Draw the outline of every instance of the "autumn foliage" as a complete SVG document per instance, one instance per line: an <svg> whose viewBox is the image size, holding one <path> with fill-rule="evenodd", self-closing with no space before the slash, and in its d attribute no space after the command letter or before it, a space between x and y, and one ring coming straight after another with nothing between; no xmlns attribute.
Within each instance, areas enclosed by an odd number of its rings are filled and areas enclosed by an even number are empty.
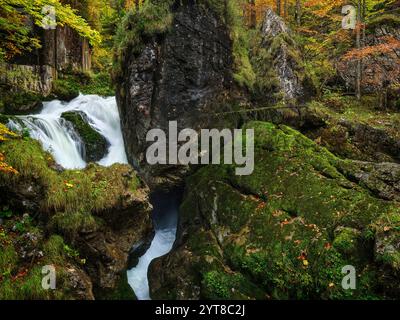
<svg viewBox="0 0 400 320"><path fill-rule="evenodd" d="M18 136L17 135L9 130L7 127L0 123L0 143L7 140L8 139L14 137ZM5 160L5 156L0 151L0 172L10 173L15 174L17 174L17 171L6 163Z"/></svg>

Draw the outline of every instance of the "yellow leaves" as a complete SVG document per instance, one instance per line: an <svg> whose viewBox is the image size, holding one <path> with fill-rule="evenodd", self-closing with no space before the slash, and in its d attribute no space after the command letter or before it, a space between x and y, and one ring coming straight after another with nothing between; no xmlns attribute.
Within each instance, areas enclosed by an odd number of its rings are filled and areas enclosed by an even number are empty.
<svg viewBox="0 0 400 320"><path fill-rule="evenodd" d="M17 137L17 135L13 132L9 130L6 126L0 123L0 142L2 142L8 140L8 138ZM19 173L14 169L5 162L5 157L3 153L0 153L0 172L15 174Z"/></svg>
<svg viewBox="0 0 400 320"><path fill-rule="evenodd" d="M299 260L301 260L304 267L308 267L309 266L309 262L307 258L307 255L305 251L302 251L300 255L296 258Z"/></svg>
<svg viewBox="0 0 400 320"><path fill-rule="evenodd" d="M5 125L0 123L0 143L1 141L5 141L10 137L17 137L17 134L16 134L8 129Z"/></svg>
<svg viewBox="0 0 400 320"><path fill-rule="evenodd" d="M71 189L75 186L73 184L66 182L65 181L65 186L69 189Z"/></svg>
<svg viewBox="0 0 400 320"><path fill-rule="evenodd" d="M16 170L10 166L6 163L4 162L5 158L5 157L1 152L0 154L0 172L15 174L18 174L17 170Z"/></svg>
<svg viewBox="0 0 400 320"><path fill-rule="evenodd" d="M336 285L335 284L331 282L332 283L329 283L328 287L331 288L332 288Z"/></svg>

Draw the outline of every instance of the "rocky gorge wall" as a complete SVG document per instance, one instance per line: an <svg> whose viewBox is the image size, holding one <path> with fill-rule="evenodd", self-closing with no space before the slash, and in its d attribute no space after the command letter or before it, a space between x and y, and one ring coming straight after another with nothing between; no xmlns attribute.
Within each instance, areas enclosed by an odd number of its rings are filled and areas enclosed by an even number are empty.
<svg viewBox="0 0 400 320"><path fill-rule="evenodd" d="M149 280L152 297L158 299L389 299L398 296L399 255L399 165L395 163L380 163L379 159L395 159L385 155L378 157L370 150L372 162L348 160L334 154L297 131L281 124L286 123L298 128L307 127L311 131L328 125L329 120L320 117L307 107L300 111L299 104L312 94L301 66L301 54L282 20L271 11L267 10L256 52L264 54L256 61L261 82L272 73L285 105L281 110L274 110L264 118L271 122L251 122L244 126L256 130L256 167L253 176L235 177L233 166L206 166L186 178L185 194L180 212L177 240L171 253L152 262L149 272ZM170 31L147 41L139 53L130 48L125 56L125 66L117 93L126 146L130 161L144 171L147 179L168 184L182 180L183 175L179 168L151 168L145 163L144 155L146 148L145 137L148 130L155 128L167 129L167 121L179 120L182 125L197 129L205 125L197 115L218 99L218 92L227 92L225 74L232 73L233 65L221 63L216 70L210 62L215 58L230 58L229 47L223 46L211 56L199 44L220 48L221 39L211 36L215 29L192 30L187 25L216 27L220 24L203 24L210 18L191 5L178 6ZM354 134L357 145L392 155L399 154L396 139L378 149L379 141L366 142L367 134L362 135L358 128ZM360 284L355 291L346 291L341 288L342 268L347 265L355 266ZM202 82L212 76L219 81L210 88L204 84L206 91L200 90ZM197 99L193 99L192 93L202 93ZM377 132L369 126L367 132ZM352 128L359 124L349 123ZM204 40L202 34L210 35Z"/></svg>
<svg viewBox="0 0 400 320"><path fill-rule="evenodd" d="M142 170L149 180L161 185L181 183L182 174L188 169L184 167L158 166L148 166L145 157L146 150L149 145L146 141L146 135L149 130L155 128L163 129L168 133L168 121L178 120L178 130L185 128L197 129L207 127L209 120L206 115L217 108L219 99L232 87L232 46L228 29L217 14L190 0L186 5L178 6L173 13L173 21L168 32L162 35L145 38L142 50L136 54L128 53L132 48L127 48L125 59L122 63L122 81L117 82L117 99L122 121L122 128L129 161Z"/></svg>
<svg viewBox="0 0 400 320"><path fill-rule="evenodd" d="M28 91L46 97L51 93L54 81L57 79L59 73L75 71L89 71L91 68L91 49L88 40L81 37L73 30L67 26L57 26L56 30L44 30L37 27L33 27L33 32L38 35L42 43L42 47L34 52L19 57L1 66L0 81L0 85L11 87L11 91L18 87L19 91Z"/></svg>

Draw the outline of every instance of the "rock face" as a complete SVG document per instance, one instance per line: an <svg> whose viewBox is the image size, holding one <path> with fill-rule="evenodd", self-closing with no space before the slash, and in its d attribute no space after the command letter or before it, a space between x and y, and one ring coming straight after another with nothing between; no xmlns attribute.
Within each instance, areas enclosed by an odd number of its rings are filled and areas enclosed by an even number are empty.
<svg viewBox="0 0 400 320"><path fill-rule="evenodd" d="M391 86L396 87L396 83L400 82L400 68L399 64L400 48L394 46L392 50L386 51L380 55L368 56L363 59L362 80L362 89L364 93L375 93L385 91ZM367 30L366 43L367 46L375 46L387 43L391 38L400 40L400 27L391 25L387 22L383 21L382 23L374 24ZM355 86L357 62L352 60L343 60L339 61L338 66L339 73L349 89L354 90ZM389 93L395 96L387 98L394 98L394 103L400 96L399 90Z"/></svg>
<svg viewBox="0 0 400 320"><path fill-rule="evenodd" d="M84 171L58 171L53 168L55 163L50 154L43 152L39 142L28 139L9 141L1 145L2 149L10 164L19 171L19 175L11 176L0 174L0 208L6 206L15 213L29 213L37 218L33 220L38 226L39 230L46 230L49 235L58 234L68 245L69 263L75 264L75 272L82 272L89 281L90 296L101 297L116 290L120 285L127 267L128 256L133 244L149 237L153 231L151 217L152 208L149 201L149 190L129 165L116 165L106 168L91 163ZM45 257L52 264L58 264L58 256L50 255ZM66 287L78 281L67 280Z"/></svg>
<svg viewBox="0 0 400 320"><path fill-rule="evenodd" d="M299 62L299 53L292 38L292 33L282 18L277 15L272 9L268 8L266 11L261 29L262 39L261 47L266 48L268 52L273 55L273 63L272 67L274 68L278 78L283 95L285 100L298 99L302 97L305 93L303 85L303 79L299 78L302 71Z"/></svg>
<svg viewBox="0 0 400 320"><path fill-rule="evenodd" d="M208 121L204 115L214 109L219 97L231 86L231 41L226 27L221 23L219 18L210 10L206 10L199 5L193 3L179 6L174 13L174 19L170 31L162 37L145 40L144 49L137 55L126 52L126 59L122 64L125 68L122 76L123 82L117 84L117 99L122 121L122 127L129 162L142 169L150 181L169 184L179 182L186 168L182 167L176 168L165 166L148 166L145 157L146 150L149 145L146 141L146 135L149 130L159 128L168 133L168 121L179 120L178 129L189 128L196 129L204 127Z"/></svg>
<svg viewBox="0 0 400 320"><path fill-rule="evenodd" d="M104 158L107 152L109 145L108 141L103 136L90 126L88 122L88 118L84 112L73 112L67 112L62 114L60 117L71 123L74 129L82 140L84 146L83 155L83 159L87 162L95 162L99 161Z"/></svg>
<svg viewBox="0 0 400 320"><path fill-rule="evenodd" d="M187 180L187 189L181 209L178 238L174 250L168 255L153 262L150 268L150 286L153 299L290 299L396 298L399 294L399 244L400 234L399 227L398 176L399 164L380 165L340 159L293 129L262 122L254 122L245 126L255 129L255 172L249 176L235 176L233 166L209 166L200 170ZM357 274L357 290L343 290L341 283L343 278L342 268L348 265L355 266Z"/></svg>
<svg viewBox="0 0 400 320"><path fill-rule="evenodd" d="M53 92L55 82L60 74L67 72L79 72L91 70L91 51L88 40L80 37L78 33L67 26L59 26L54 30L44 30L38 27L33 27L32 31L41 41L42 46L40 50L18 57L8 63L0 63L0 77L1 95L0 104L4 103L5 107L3 111L12 114L33 112L41 106L41 101L46 97L50 96ZM65 98L60 95L60 99Z"/></svg>

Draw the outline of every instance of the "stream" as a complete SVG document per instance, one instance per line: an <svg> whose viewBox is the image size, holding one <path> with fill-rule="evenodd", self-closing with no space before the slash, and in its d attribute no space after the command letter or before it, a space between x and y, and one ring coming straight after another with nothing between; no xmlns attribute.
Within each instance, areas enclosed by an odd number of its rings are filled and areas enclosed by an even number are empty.
<svg viewBox="0 0 400 320"><path fill-rule="evenodd" d="M68 103L56 100L43 103L43 108L40 113L32 115L18 116L23 124L11 121L8 126L13 130L22 131L24 127L28 129L31 137L40 141L46 151L51 152L57 163L66 169L83 169L87 165L83 158L84 148L78 134L61 116L64 112L73 111L80 111L85 113L91 127L105 137L110 145L106 156L98 162L102 166L110 166L115 163L128 164L120 123L120 118L115 97L108 97L104 98L96 95L81 95ZM179 202L177 193L156 193L151 196L151 201L154 207L153 216L155 231L155 235L150 247L143 256L139 258L139 264L128 272L128 281L139 300L150 300L147 271L151 261L168 253L172 248L176 236L177 214Z"/></svg>

